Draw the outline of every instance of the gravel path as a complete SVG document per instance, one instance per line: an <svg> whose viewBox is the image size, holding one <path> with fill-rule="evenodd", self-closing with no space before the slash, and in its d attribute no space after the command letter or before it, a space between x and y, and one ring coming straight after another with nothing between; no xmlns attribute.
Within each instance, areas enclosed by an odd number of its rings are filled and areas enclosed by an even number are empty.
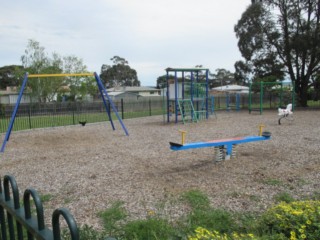
<svg viewBox="0 0 320 240"><path fill-rule="evenodd" d="M274 196L284 191L299 199L320 191L320 111L295 111L293 122L285 121L278 125L277 113L273 111L266 112L261 115L244 112L218 112L216 117L198 123L180 124L164 124L162 116L124 120L130 136L126 137L118 122L115 123L116 131L112 131L110 124L105 123L52 128L13 132L5 152L0 155L0 175L10 174L15 175L21 194L26 187L33 187L42 195L50 195L52 199L44 204L46 216L50 218L54 208L67 207L75 217L80 226L85 223L99 228L100 224L97 213L109 207L112 202L118 200L123 201L128 212L133 219L145 217L148 210L153 210L160 214L165 214L174 219L186 211L186 207L177 200L180 194L191 189L199 189L208 195L213 206L236 211L252 211L261 212L274 203ZM181 142L180 130L187 131L186 142L191 142L252 135L258 134L260 124L265 124L265 130L272 133L272 140L248 143L239 146L236 159L219 162L214 162L214 148L193 149L185 151L170 151L169 141ZM2 133L1 144L4 137Z"/></svg>

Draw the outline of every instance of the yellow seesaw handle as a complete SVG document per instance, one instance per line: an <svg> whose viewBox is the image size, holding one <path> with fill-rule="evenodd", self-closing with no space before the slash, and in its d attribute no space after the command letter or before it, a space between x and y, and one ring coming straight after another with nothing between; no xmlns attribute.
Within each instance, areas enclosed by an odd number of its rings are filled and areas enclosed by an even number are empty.
<svg viewBox="0 0 320 240"><path fill-rule="evenodd" d="M185 141L185 134L188 132L180 130L179 131L181 134L181 144L184 145Z"/></svg>
<svg viewBox="0 0 320 240"><path fill-rule="evenodd" d="M263 128L266 126L262 124L259 126L259 136L262 136Z"/></svg>

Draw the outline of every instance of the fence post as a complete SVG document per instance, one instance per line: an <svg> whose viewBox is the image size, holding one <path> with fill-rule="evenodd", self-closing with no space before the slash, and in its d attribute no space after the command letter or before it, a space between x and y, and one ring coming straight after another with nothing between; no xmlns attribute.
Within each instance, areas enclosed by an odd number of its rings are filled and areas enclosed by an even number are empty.
<svg viewBox="0 0 320 240"><path fill-rule="evenodd" d="M123 98L121 98L121 111L122 119L124 119L124 105Z"/></svg>
<svg viewBox="0 0 320 240"><path fill-rule="evenodd" d="M151 101L151 99L149 97L149 116L152 116Z"/></svg>
<svg viewBox="0 0 320 240"><path fill-rule="evenodd" d="M29 128L32 129L31 118L31 106L29 103L29 109L28 113L29 121Z"/></svg>
<svg viewBox="0 0 320 240"><path fill-rule="evenodd" d="M75 125L75 103L73 103L72 112L73 121L73 125Z"/></svg>

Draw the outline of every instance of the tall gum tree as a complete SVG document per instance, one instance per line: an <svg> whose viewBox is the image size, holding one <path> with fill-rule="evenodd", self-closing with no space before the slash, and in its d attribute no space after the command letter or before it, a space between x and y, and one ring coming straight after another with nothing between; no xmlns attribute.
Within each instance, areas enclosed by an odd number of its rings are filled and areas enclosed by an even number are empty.
<svg viewBox="0 0 320 240"><path fill-rule="evenodd" d="M118 56L115 56L109 60L113 61L113 65L112 66L105 64L102 65L101 70L100 77L103 82L108 88L122 86L140 86L140 82L138 78L136 70L130 67L128 62L127 60L123 58Z"/></svg>
<svg viewBox="0 0 320 240"><path fill-rule="evenodd" d="M312 87L319 92L317 77L320 71L320 0L270 0L254 1L252 0L252 4L248 7L234 28L238 41L238 47L245 61L246 69L250 69L250 73L254 76L258 76L262 74L272 75L281 80L281 75L290 77L291 81L295 84L295 91L301 106L306 107L308 99L308 90Z"/></svg>

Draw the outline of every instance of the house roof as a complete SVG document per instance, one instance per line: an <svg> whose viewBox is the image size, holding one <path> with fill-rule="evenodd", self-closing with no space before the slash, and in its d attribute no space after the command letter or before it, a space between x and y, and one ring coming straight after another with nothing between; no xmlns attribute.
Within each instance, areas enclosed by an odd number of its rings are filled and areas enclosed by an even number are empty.
<svg viewBox="0 0 320 240"><path fill-rule="evenodd" d="M195 72L205 70L210 70L207 68L171 68L169 67L165 69L168 72L186 72L184 71L189 72Z"/></svg>
<svg viewBox="0 0 320 240"><path fill-rule="evenodd" d="M122 86L120 87L116 87L107 89L108 92L134 92L151 91L159 91L159 89L151 87L134 87L126 86Z"/></svg>
<svg viewBox="0 0 320 240"><path fill-rule="evenodd" d="M119 92L121 91L117 92L108 92L108 95L111 96L117 96L122 94L125 92Z"/></svg>
<svg viewBox="0 0 320 240"><path fill-rule="evenodd" d="M108 96L115 96L113 97L118 96L124 94L135 95L133 96L138 96L138 94L137 93L129 92L119 91L117 92L108 92Z"/></svg>
<svg viewBox="0 0 320 240"><path fill-rule="evenodd" d="M225 92L230 91L241 91L241 92L245 91L249 91L249 87L245 86L235 85L224 85L226 86L221 86L213 88L210 90L221 91Z"/></svg>

